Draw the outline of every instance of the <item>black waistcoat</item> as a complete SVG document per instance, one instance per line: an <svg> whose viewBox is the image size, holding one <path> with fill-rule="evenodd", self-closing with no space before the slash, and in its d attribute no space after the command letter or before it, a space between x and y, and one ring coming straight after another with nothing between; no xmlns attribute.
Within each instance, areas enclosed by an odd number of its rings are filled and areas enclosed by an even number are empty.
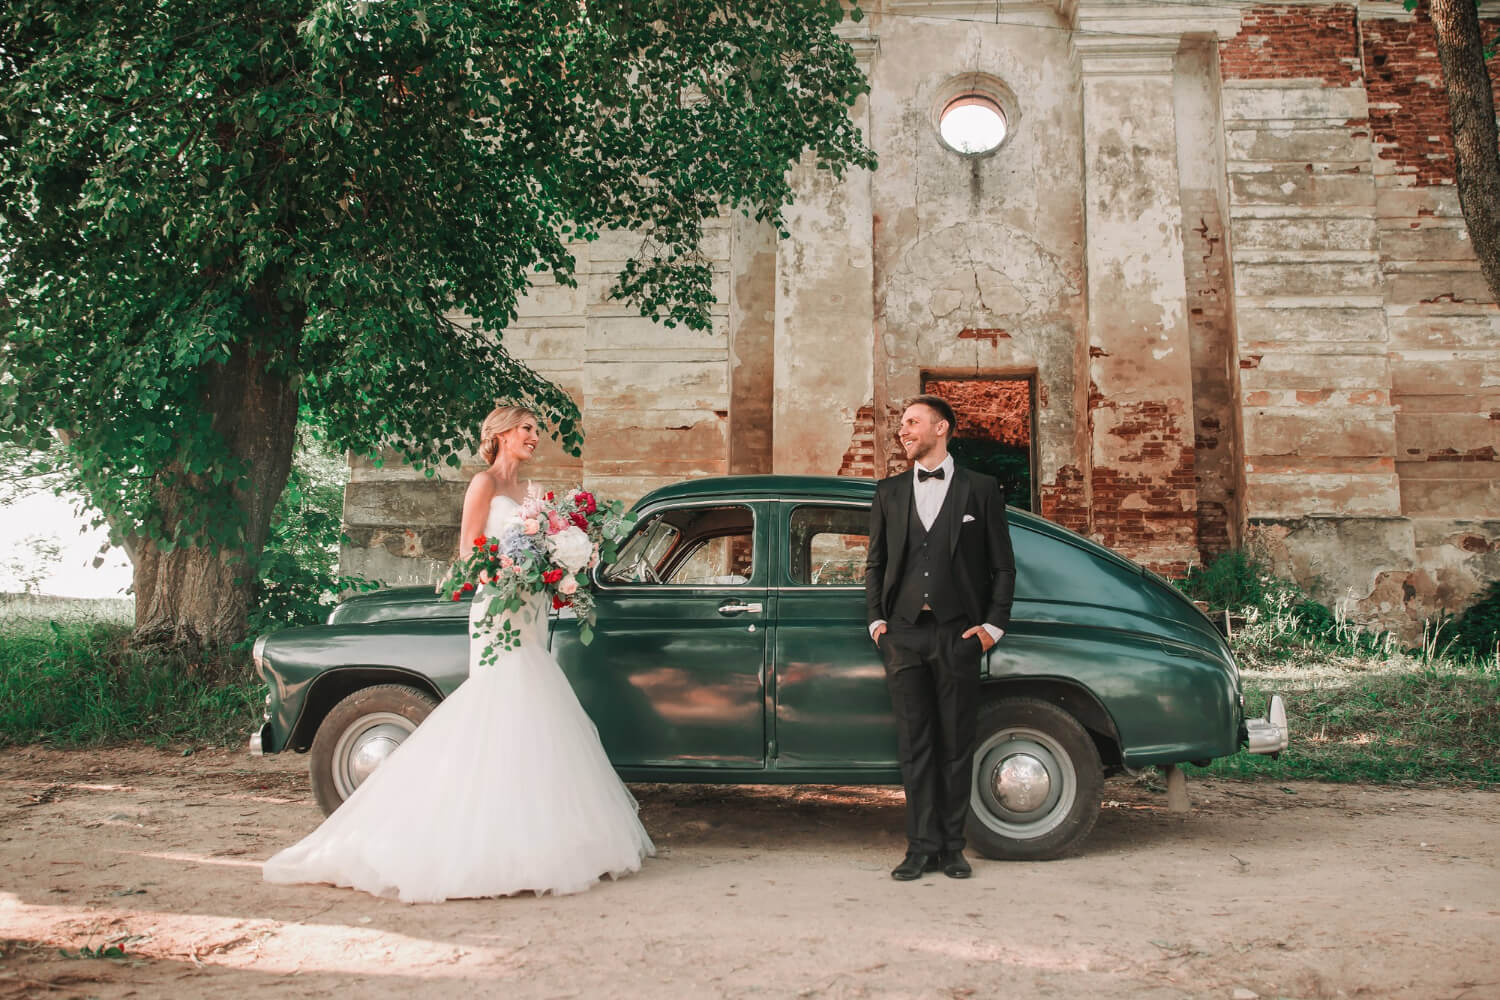
<svg viewBox="0 0 1500 1000"><path fill-rule="evenodd" d="M953 490L951 484L941 507L930 528L925 530L918 515L914 494L909 513L902 574L892 605L892 622L908 625L914 624L924 605L932 609L938 621L947 622L965 616L954 578L953 556L950 550Z"/></svg>

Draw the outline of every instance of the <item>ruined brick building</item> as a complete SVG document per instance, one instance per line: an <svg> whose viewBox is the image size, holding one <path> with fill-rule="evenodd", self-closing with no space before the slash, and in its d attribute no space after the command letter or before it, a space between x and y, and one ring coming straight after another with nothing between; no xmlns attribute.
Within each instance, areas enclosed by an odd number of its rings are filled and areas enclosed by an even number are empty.
<svg viewBox="0 0 1500 1000"><path fill-rule="evenodd" d="M1157 569L1176 574L1224 549L1254 542L1286 572L1360 619L1404 626L1461 605L1500 571L1500 316L1474 261L1456 196L1447 109L1429 23L1397 2L1277 4L1031 0L866 0L864 21L844 25L872 83L855 112L881 167L835 182L823 171L801 176L785 239L743 218L725 218L710 234L720 291L712 335L660 328L604 296L633 241L607 239L580 249L580 288L537 285L505 343L575 395L584 414L588 445L581 461L550 452L537 474L628 498L680 477L757 472L880 474L899 467L893 420L901 398L931 388L953 396L963 412L965 443L1009 456L1012 499ZM394 582L431 579L453 548L463 476L435 485L407 469L356 464L347 496L345 568ZM948 145L940 130L946 112L978 105L1005 119L1000 146L976 155Z"/></svg>

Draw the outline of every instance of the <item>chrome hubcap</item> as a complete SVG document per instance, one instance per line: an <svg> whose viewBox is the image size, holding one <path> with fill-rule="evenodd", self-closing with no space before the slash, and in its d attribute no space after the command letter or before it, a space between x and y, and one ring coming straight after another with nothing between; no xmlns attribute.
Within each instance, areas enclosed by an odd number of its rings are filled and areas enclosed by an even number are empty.
<svg viewBox="0 0 1500 1000"><path fill-rule="evenodd" d="M1052 783L1051 777L1044 762L1029 753L1017 753L1004 758L994 766L991 777L994 795L1008 810L1018 813L1030 813L1043 806L1050 794Z"/></svg>
<svg viewBox="0 0 1500 1000"><path fill-rule="evenodd" d="M1041 837L1058 827L1066 818L1077 799L1078 781L1075 765L1066 749L1049 732L1019 726L995 732L976 749L971 804L973 816L994 832L1014 841Z"/></svg>
<svg viewBox="0 0 1500 1000"><path fill-rule="evenodd" d="M394 713L383 712L361 717L342 734L334 752L334 782L342 798L348 798L395 750L414 731L415 726L410 720Z"/></svg>

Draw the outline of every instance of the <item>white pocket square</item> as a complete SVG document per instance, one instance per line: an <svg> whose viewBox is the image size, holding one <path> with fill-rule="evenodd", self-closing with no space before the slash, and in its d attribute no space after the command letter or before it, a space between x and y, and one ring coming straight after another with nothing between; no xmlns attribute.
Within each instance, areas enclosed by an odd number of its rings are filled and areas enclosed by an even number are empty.
<svg viewBox="0 0 1500 1000"><path fill-rule="evenodd" d="M962 523L966 523L973 522L976 518L972 515L968 514L964 514L962 518Z"/></svg>

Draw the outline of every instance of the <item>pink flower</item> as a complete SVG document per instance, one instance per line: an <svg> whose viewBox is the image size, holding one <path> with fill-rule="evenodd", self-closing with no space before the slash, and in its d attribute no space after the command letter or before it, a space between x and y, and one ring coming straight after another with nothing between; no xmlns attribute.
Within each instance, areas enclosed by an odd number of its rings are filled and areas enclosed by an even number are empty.
<svg viewBox="0 0 1500 1000"><path fill-rule="evenodd" d="M507 569L511 568L514 564L513 560L508 556L501 556L500 563L502 567Z"/></svg>
<svg viewBox="0 0 1500 1000"><path fill-rule="evenodd" d="M526 535L535 535L541 529L537 518L533 517L527 517L523 523L523 530Z"/></svg>
<svg viewBox="0 0 1500 1000"><path fill-rule="evenodd" d="M556 534L569 525L555 512L549 511L547 515L548 519L548 534Z"/></svg>
<svg viewBox="0 0 1500 1000"><path fill-rule="evenodd" d="M578 585L574 577L569 576L562 579L558 586L559 592L564 595L572 595L577 591Z"/></svg>

